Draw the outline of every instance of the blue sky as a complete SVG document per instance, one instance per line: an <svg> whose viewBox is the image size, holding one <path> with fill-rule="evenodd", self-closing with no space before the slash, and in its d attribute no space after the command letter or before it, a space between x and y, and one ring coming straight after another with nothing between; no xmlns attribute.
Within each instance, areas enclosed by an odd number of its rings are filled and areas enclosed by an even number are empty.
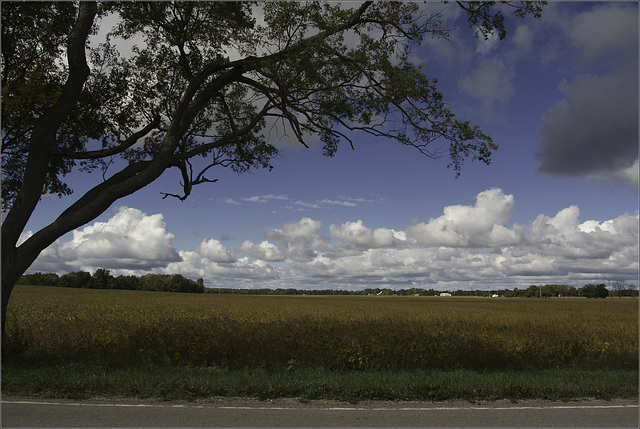
<svg viewBox="0 0 640 429"><path fill-rule="evenodd" d="M63 272L109 268L113 274L180 273L214 287L272 287L361 289L367 287L458 289L492 289L544 283L582 284L618 280L638 281L638 2L550 2L540 20L507 18L507 39L475 39L455 5L427 4L442 11L445 26L452 29L450 40L427 40L411 54L428 76L440 79L438 85L458 117L479 125L499 146L490 166L467 161L458 180L444 158L435 161L390 141L354 134L354 150L343 144L334 158L324 158L319 148L304 149L287 136L274 138L281 151L271 172L264 170L242 175L221 169L213 175L219 182L197 186L189 200L161 199L161 192L177 192L178 173L172 170L141 192L120 200L94 222L63 237L42 253L29 271ZM34 231L44 226L101 177L78 172L67 178L77 193L66 198L44 197L26 229Z"/></svg>

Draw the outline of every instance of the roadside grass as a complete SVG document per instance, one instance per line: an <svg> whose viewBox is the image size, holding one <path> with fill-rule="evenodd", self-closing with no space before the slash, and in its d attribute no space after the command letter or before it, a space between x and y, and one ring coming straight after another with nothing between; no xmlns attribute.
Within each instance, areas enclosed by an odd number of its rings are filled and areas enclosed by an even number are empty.
<svg viewBox="0 0 640 429"><path fill-rule="evenodd" d="M416 400L437 401L454 399L473 400L488 400L509 399L514 401L528 399L569 400L591 398L607 399L620 398L638 398L638 371L631 370L562 368L558 369L477 371L463 369L448 371L426 370L368 370L334 371L322 368L264 368L230 369L202 366L179 366L161 363L129 365L116 362L69 361L65 362L51 358L25 359L21 357L5 357L2 366L2 394L6 396L83 399L92 398L150 398L164 400L192 400L216 397L250 397L264 400L274 398L293 397L301 400L328 399L355 402L362 400Z"/></svg>

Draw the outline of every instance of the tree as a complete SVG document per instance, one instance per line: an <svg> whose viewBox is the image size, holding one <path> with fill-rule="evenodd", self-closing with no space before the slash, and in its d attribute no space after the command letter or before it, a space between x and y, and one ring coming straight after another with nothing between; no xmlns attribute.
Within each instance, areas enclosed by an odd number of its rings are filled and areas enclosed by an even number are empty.
<svg viewBox="0 0 640 429"><path fill-rule="evenodd" d="M81 288L86 288L89 284L92 278L90 273L82 271L76 272L71 272L64 275L60 277L58 282L58 286L62 287Z"/></svg>
<svg viewBox="0 0 640 429"><path fill-rule="evenodd" d="M611 296L617 296L620 298L624 296L636 296L634 292L636 288L634 284L630 283L625 280L612 281L610 286L612 291Z"/></svg>
<svg viewBox="0 0 640 429"><path fill-rule="evenodd" d="M17 284L32 285L57 286L58 285L59 277L56 273L44 273L38 272L36 273L22 275L17 282Z"/></svg>
<svg viewBox="0 0 640 429"><path fill-rule="evenodd" d="M111 275L109 270L103 269L97 269L91 277L91 279L87 287L95 289L108 289L112 288L112 284L113 276Z"/></svg>
<svg viewBox="0 0 640 429"><path fill-rule="evenodd" d="M606 288L606 284L600 284L596 285L592 284L587 284L578 290L578 295L582 297L593 298L605 298L609 296L609 292Z"/></svg>
<svg viewBox="0 0 640 429"><path fill-rule="evenodd" d="M176 168L182 176L180 192L165 192L164 197L187 198L195 185L217 181L209 175L216 165L242 172L255 168L271 168L270 159L278 152L265 132L275 128L296 138L303 146L311 135L320 138L325 156L334 156L341 141L354 146L351 135L357 131L415 148L428 158L447 156L456 176L467 157L489 164L496 144L476 126L455 118L433 80L410 62L410 48L427 37L448 37L437 8L410 2L365 2L353 9L343 9L339 4L315 2L76 2L2 2L2 198L5 215L2 227L2 326L4 331L7 305L16 281L46 247L64 234L95 219L116 201L149 185L168 169ZM72 191L63 178L75 168L102 172L103 181L77 199L54 221L21 242L25 225L43 194L69 195ZM499 5L494 2L458 2L477 35L505 37L503 7L520 17L541 15L542 2ZM119 20L104 43L89 47L88 38L107 17ZM128 56L118 55L115 38L133 39L139 35L145 41ZM254 13L264 14L264 24L258 24Z"/></svg>

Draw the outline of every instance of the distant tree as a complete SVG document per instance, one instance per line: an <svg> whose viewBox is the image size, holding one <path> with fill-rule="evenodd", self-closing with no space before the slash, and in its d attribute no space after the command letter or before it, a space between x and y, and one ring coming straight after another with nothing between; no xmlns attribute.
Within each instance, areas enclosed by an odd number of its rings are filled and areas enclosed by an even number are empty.
<svg viewBox="0 0 640 429"><path fill-rule="evenodd" d="M168 288L165 281L164 276L157 274L150 273L140 277L138 284L138 289L145 291L161 291L168 290Z"/></svg>
<svg viewBox="0 0 640 429"><path fill-rule="evenodd" d="M174 274L164 279L168 285L167 290L171 292L194 293L204 293L204 285L201 285L194 281L184 277L178 274Z"/></svg>
<svg viewBox="0 0 640 429"><path fill-rule="evenodd" d="M610 295L607 289L605 284L600 284L596 285L592 284L587 284L578 290L578 295L582 297L593 298L605 298Z"/></svg>
<svg viewBox="0 0 640 429"><path fill-rule="evenodd" d="M16 284L31 285L54 286L58 286L59 278L58 274L52 273L46 273L36 272L38 273L26 274L21 276Z"/></svg>
<svg viewBox="0 0 640 429"><path fill-rule="evenodd" d="M526 289L525 296L530 297L540 297L540 287L542 286L531 285Z"/></svg>
<svg viewBox="0 0 640 429"><path fill-rule="evenodd" d="M87 287L95 289L108 289L112 288L111 282L113 278L111 275L109 270L103 269L97 269L91 277Z"/></svg>
<svg viewBox="0 0 640 429"><path fill-rule="evenodd" d="M597 286L596 284L595 298L606 298L609 296L609 292L605 284L598 284Z"/></svg>
<svg viewBox="0 0 640 429"><path fill-rule="evenodd" d="M135 276L131 275L129 276L120 276L116 277L111 280L112 287L113 289L128 290L138 290L139 279Z"/></svg>
<svg viewBox="0 0 640 429"><path fill-rule="evenodd" d="M626 280L619 280L611 282L610 287L612 292L612 296L616 296L620 298L622 297L627 288L627 284Z"/></svg>
<svg viewBox="0 0 640 429"><path fill-rule="evenodd" d="M638 286L634 284L629 284L626 292L627 296L634 297L636 297L636 299L639 295Z"/></svg>
<svg viewBox="0 0 640 429"><path fill-rule="evenodd" d="M611 282L610 287L612 296L625 297L637 296L637 292L635 284L633 284L625 280L619 280Z"/></svg>
<svg viewBox="0 0 640 429"><path fill-rule="evenodd" d="M81 288L87 288L92 278L90 273L82 271L77 272L71 272L63 275L59 278L58 285L62 287Z"/></svg>
<svg viewBox="0 0 640 429"><path fill-rule="evenodd" d="M62 235L95 219L116 201L147 186L172 167L182 175L181 190L163 194L185 200L196 185L214 182L210 168L221 165L242 173L253 168L271 168L270 160L278 153L264 131L269 121L304 145L309 134L320 138L325 155L334 156L341 141L353 146L352 133L359 132L396 141L434 159L446 153L456 175L467 157L489 163L496 144L476 126L455 118L434 80L425 76L419 66L412 64L411 47L427 37L448 37L442 24L441 7L413 2L364 2L351 9L329 2L88 2L14 2L1 2L2 36L2 203L5 214L2 226L2 328L4 333L7 304L16 281L44 249ZM89 171L100 170L104 180L71 204L58 218L17 245L32 214L43 195L69 195L72 191L62 178L77 167ZM542 2L503 3L489 2L457 2L477 35L506 37L502 7L522 18L527 15L540 16ZM86 40L107 15L117 17L117 25L104 43L89 47ZM112 37L145 39L127 58L119 57ZM259 25L252 12L260 8L265 22ZM447 143L444 148L432 147L437 140Z"/></svg>

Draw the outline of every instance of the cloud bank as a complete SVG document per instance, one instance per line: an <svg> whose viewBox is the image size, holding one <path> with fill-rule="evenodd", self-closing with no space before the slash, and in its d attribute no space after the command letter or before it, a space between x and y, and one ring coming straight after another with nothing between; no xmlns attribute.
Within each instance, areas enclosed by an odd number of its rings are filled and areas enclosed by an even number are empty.
<svg viewBox="0 0 640 429"><path fill-rule="evenodd" d="M483 288L516 287L545 282L560 282L579 286L587 282L623 279L635 281L638 275L639 214L622 214L614 219L581 221L579 207L572 205L553 215L541 214L525 225L509 224L515 205L515 198L497 187L479 193L473 205L458 204L445 207L441 216L410 225L403 231L381 227L372 229L359 220L324 226L321 221L307 217L276 227L265 227L263 241L255 242L247 239L233 249L214 239L206 239L194 250L175 250L171 244L173 238L159 214L147 215L136 209L123 207L107 222L97 222L73 233L71 240L56 243L42 253L29 271L66 272L81 269L109 268L115 274L141 274L145 272L179 273L192 278L203 278L206 285L214 287L242 287L347 288L386 287Z"/></svg>

